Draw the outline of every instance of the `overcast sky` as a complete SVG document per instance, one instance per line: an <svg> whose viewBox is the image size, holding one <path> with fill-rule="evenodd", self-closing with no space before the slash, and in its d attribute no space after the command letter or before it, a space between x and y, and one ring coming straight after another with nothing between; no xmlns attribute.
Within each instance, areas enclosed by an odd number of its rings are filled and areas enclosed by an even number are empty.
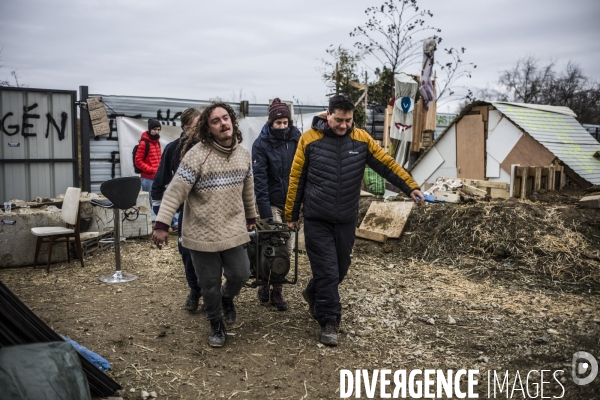
<svg viewBox="0 0 600 400"><path fill-rule="evenodd" d="M88 85L91 93L207 100L216 97L232 101L238 99L240 90L246 100L263 103L276 96L291 100L295 96L302 104L325 104L327 90L318 70L330 44L352 47L355 39L348 36L352 29L366 21L365 8L383 3L353 0L337 1L233 1L173 0L169 1L97 0L0 0L0 17L1 79L9 78L10 70L17 69L21 82L33 88L76 89L81 85ZM420 6L434 12L430 24L442 30L442 47L466 47L465 60L477 64L473 77L459 81L460 85L482 88L495 83L500 72L514 66L519 58L532 54L543 62L555 61L561 70L569 60L579 64L588 76L600 81L600 0L418 0ZM419 67L415 65L407 72L417 73ZM442 54L438 52L437 61L444 61ZM377 67L373 61L366 68Z"/></svg>

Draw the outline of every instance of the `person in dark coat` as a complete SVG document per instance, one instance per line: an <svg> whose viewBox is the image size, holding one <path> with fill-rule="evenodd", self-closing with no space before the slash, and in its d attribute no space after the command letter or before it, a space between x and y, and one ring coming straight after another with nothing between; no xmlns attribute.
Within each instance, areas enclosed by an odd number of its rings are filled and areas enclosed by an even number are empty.
<svg viewBox="0 0 600 400"><path fill-rule="evenodd" d="M259 212L260 218L267 221L282 222L287 222L283 215L287 192L291 167L301 133L292 123L290 108L278 98L275 98L269 108L269 117L259 136L255 141L252 148L253 169L254 177L254 191ZM273 304L279 311L285 311L288 307L283 297L281 283L271 285L265 285L258 288L258 297L261 302ZM289 254L292 255L295 236L292 232L291 237L287 240L286 245Z"/></svg>
<svg viewBox="0 0 600 400"><path fill-rule="evenodd" d="M338 329L342 314L339 292L339 286L348 272L351 262L351 252L354 243L361 185L366 164L420 205L424 204L424 196L414 179L384 151L366 131L355 127L353 122L354 102L345 95L331 96L327 112L314 118L311 129L303 133L299 141L292 167L285 209L285 217L290 228L298 228L301 207L304 215L305 244L312 271L312 278L302 293L309 306L309 311L321 326L321 343L334 346L338 344Z"/></svg>
<svg viewBox="0 0 600 400"><path fill-rule="evenodd" d="M153 212L158 215L164 192L171 181L177 170L181 161L181 152L183 143L189 136L185 133L190 130L197 124L200 117L200 111L196 108L188 108L181 114L181 126L183 131L180 137L174 141L170 142L165 148L157 171L154 177L151 193ZM181 234L183 223L183 203L178 211L179 215L178 223L179 227L178 232L178 249L183 261L185 274L190 291L184 306L186 310L192 312L198 309L201 292L197 277L194 268L189 250L181 245Z"/></svg>

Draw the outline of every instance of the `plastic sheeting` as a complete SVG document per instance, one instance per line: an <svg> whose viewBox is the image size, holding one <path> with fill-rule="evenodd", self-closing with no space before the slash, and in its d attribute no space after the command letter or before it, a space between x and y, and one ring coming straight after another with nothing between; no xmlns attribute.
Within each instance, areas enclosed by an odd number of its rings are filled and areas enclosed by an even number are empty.
<svg viewBox="0 0 600 400"><path fill-rule="evenodd" d="M0 349L0 386L2 390L2 398L15 400L22 399L51 400L85 400L91 398L88 382L78 357L77 353L71 344L64 342L47 342L7 347Z"/></svg>

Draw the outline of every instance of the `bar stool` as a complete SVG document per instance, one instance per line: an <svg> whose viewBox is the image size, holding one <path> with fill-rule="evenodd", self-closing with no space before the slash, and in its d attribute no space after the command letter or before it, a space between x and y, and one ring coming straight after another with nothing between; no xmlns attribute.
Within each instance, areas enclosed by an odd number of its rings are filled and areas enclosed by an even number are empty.
<svg viewBox="0 0 600 400"><path fill-rule="evenodd" d="M138 278L136 275L125 273L121 271L120 246L120 210L125 210L135 206L137 198L141 188L141 181L139 177L136 176L132 177L123 177L105 181L100 188L101 193L109 200L92 200L91 202L94 206L98 206L106 208L112 208L114 213L114 235L115 257L116 270L114 274L100 277L100 280L107 283L119 283L132 281Z"/></svg>

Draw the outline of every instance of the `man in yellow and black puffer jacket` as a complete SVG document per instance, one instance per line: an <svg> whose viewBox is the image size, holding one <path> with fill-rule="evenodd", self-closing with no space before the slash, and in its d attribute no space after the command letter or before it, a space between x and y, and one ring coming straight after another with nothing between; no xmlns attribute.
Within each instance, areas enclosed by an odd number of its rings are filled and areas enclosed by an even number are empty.
<svg viewBox="0 0 600 400"><path fill-rule="evenodd" d="M311 313L321 326L321 342L328 345L337 345L337 336L341 313L341 307L338 287L347 273L351 260L350 256L354 242L361 184L366 164L421 205L425 202L418 185L407 172L374 141L366 131L353 126L354 103L347 96L337 95L330 99L327 112L314 118L311 129L303 133L298 144L291 170L285 208L285 217L290 228L299 228L300 205L303 204L305 244L311 266L313 277L303 292Z"/></svg>

